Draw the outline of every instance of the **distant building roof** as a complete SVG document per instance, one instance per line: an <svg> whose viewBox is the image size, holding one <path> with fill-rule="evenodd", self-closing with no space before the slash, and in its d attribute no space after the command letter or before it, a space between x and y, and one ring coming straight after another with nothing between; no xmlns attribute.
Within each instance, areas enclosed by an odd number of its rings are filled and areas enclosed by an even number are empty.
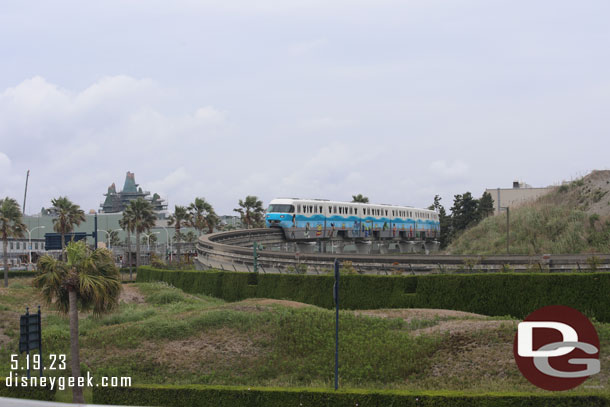
<svg viewBox="0 0 610 407"><path fill-rule="evenodd" d="M148 191L143 191L135 181L135 174L128 171L125 180L123 190L119 192L116 191L116 187L114 183L109 186L107 193L103 195L106 197L104 202L100 205L102 213L114 213L123 212L128 205L130 201L142 198L148 201L152 204L154 210L159 212L167 209L167 205L163 199L156 193L150 197L151 193Z"/></svg>

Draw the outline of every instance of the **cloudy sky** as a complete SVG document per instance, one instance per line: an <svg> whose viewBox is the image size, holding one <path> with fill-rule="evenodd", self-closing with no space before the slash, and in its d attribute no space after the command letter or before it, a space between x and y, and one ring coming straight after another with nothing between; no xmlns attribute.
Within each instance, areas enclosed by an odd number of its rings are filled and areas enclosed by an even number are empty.
<svg viewBox="0 0 610 407"><path fill-rule="evenodd" d="M177 0L33 1L7 0L0 3L0 196L12 196L22 203L26 171L31 170L26 213L36 213L53 198L64 194L87 210L98 207L112 181L121 189L126 171L132 171L143 188L163 195L171 206L188 204L197 196L205 196L221 214L230 214L239 199L252 194L266 201L281 196L350 200L352 194L362 193L375 202L427 207L438 193L449 208L454 194L470 191L478 197L485 188L508 187L515 178L541 187L610 167L610 23L609 1L369 0Z"/></svg>

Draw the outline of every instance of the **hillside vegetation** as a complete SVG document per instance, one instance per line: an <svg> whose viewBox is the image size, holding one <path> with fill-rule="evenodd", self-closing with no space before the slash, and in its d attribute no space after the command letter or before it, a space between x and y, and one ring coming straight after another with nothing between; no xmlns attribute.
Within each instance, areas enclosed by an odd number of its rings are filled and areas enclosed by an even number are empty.
<svg viewBox="0 0 610 407"><path fill-rule="evenodd" d="M535 201L510 210L510 253L531 255L538 254L605 253L610 252L610 185L610 171L595 171L585 177L559 186ZM507 239L506 214L487 217L474 227L468 229L453 242L446 251L452 254L470 254L489 255L506 253Z"/></svg>
<svg viewBox="0 0 610 407"><path fill-rule="evenodd" d="M92 372L93 376L131 376L134 384L200 384L332 388L334 355L334 312L296 302L262 299L252 299L231 303L209 297L189 294L162 283L126 284L119 310L100 319L84 314L81 319L81 358L84 370ZM396 309L394 310L342 311L340 337L341 387L348 388L423 390L504 391L538 392L519 372L512 358L512 344L517 321L510 318L493 318L455 311ZM14 279L8 289L0 288L0 377L6 376L10 369L10 354L16 353L19 331L19 316L27 303L34 307L38 302L37 294L26 280ZM43 340L46 354L69 354L68 320L43 306ZM610 324L595 323L601 342L602 366L609 363ZM601 386L610 379L605 371L587 382L592 386ZM591 392L581 387L576 393ZM67 376L67 371L51 373Z"/></svg>

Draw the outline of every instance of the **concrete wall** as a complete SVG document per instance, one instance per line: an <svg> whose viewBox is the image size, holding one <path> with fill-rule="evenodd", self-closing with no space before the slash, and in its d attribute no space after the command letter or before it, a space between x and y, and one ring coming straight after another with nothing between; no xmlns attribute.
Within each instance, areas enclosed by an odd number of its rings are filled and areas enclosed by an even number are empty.
<svg viewBox="0 0 610 407"><path fill-rule="evenodd" d="M551 191L553 187L537 188L530 188L526 187L524 188L516 188L504 189L500 188L492 189L487 189L484 191L492 195L494 203L494 210L496 214L500 213L499 207L515 207L527 202L530 202L543 195Z"/></svg>

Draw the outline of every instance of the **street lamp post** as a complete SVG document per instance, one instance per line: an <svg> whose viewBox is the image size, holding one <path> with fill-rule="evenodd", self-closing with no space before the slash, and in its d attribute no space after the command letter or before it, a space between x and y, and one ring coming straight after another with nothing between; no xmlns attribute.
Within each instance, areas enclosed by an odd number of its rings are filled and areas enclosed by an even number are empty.
<svg viewBox="0 0 610 407"><path fill-rule="evenodd" d="M147 237L147 241L148 243L147 247L149 252L150 252L150 236L155 234L159 234L161 232L153 232L149 234L142 232L143 235Z"/></svg>
<svg viewBox="0 0 610 407"><path fill-rule="evenodd" d="M167 242L166 245L169 245L169 251L170 249L169 257L170 263L172 260L172 249L171 238L169 235L169 233L166 227L161 226L166 233Z"/></svg>
<svg viewBox="0 0 610 407"><path fill-rule="evenodd" d="M502 207L499 209L506 209L507 217L507 237L506 235L507 243L507 255L511 254L510 253L510 249L509 248L510 246L509 235L510 215L510 208L508 207Z"/></svg>
<svg viewBox="0 0 610 407"><path fill-rule="evenodd" d="M102 229L97 229L100 231L102 231L106 233L108 241L108 249L111 249L111 233L106 230ZM124 229L119 228L111 231L112 232L118 231L122 231Z"/></svg>
<svg viewBox="0 0 610 407"><path fill-rule="evenodd" d="M106 233L106 236L108 240L108 249L112 248L110 246L110 233L107 231L103 229L98 229L98 231L102 231L102 232Z"/></svg>
<svg viewBox="0 0 610 407"><path fill-rule="evenodd" d="M28 266L28 270L31 266L32 262L32 255L31 257L32 251L31 236L31 232L32 232L37 229L43 229L46 227L44 226L37 226L30 230L27 227L26 230L28 233L28 242L29 240L28 247L29 261Z"/></svg>

